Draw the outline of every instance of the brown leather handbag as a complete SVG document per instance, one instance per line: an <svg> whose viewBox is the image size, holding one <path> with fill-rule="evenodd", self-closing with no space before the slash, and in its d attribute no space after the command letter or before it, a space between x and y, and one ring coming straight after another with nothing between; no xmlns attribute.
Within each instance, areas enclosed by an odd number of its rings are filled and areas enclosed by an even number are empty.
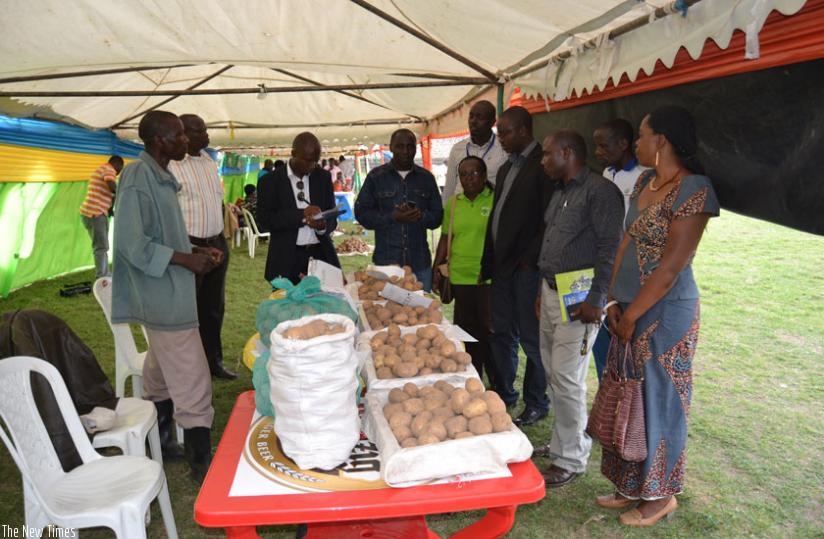
<svg viewBox="0 0 824 539"><path fill-rule="evenodd" d="M640 462L647 458L646 432L643 387L643 377L629 377L627 373L628 364L632 364L632 351L629 343L622 349L616 337L612 335L607 360L607 368L595 397L588 421L587 432L590 436L600 442L605 450L614 452L625 461Z"/></svg>

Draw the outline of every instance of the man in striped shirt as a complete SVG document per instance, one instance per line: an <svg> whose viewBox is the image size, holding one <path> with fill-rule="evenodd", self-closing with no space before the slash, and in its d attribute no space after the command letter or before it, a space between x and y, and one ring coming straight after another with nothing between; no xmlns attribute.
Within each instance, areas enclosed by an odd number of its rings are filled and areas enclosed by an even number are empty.
<svg viewBox="0 0 824 539"><path fill-rule="evenodd" d="M210 142L205 123L198 115L184 114L179 117L183 124L188 141L188 152L182 161L170 161L169 170L181 185L178 197L190 241L194 246L218 248L223 254L222 262L207 273L197 275L196 279L199 331L213 377L231 380L238 378L236 374L224 368L221 334L225 308L225 281L229 258L229 250L223 232L223 189L215 161L204 150Z"/></svg>
<svg viewBox="0 0 824 539"><path fill-rule="evenodd" d="M122 157L114 155L109 158L108 162L96 169L89 180L86 196L80 208L81 219L91 238L97 278L110 276L108 256L108 230L109 212L111 208L116 187L116 178L122 169L124 164Z"/></svg>

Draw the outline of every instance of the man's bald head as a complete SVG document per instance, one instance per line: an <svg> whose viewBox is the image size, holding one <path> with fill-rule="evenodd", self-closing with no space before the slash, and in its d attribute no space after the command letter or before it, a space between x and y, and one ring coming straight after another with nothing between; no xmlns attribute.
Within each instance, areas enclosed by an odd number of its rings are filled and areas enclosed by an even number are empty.
<svg viewBox="0 0 824 539"><path fill-rule="evenodd" d="M309 132L302 132L293 139L290 163L291 170L300 176L308 174L317 164L320 158L321 148L320 142L316 136Z"/></svg>

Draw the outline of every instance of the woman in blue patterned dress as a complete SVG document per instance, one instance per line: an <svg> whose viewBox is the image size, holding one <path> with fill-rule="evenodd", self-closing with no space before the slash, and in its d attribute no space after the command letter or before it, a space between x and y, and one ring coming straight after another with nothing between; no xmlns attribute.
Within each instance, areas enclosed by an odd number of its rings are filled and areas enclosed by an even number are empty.
<svg viewBox="0 0 824 539"><path fill-rule="evenodd" d="M640 164L655 168L640 176L633 192L627 218L627 230L616 254L610 297L618 302L607 311L609 327L621 344L631 342L636 372L643 372L648 456L644 462L629 462L604 449L601 472L615 484L616 492L596 498L599 506L613 508L634 507L620 516L621 523L632 526L651 526L677 508L675 496L683 491L688 414L692 393L692 363L699 330L699 296L690 265L709 218L718 215L719 205L710 180L696 158L698 144L691 115L684 108L668 106L656 110L645 117L640 126L636 152Z"/></svg>

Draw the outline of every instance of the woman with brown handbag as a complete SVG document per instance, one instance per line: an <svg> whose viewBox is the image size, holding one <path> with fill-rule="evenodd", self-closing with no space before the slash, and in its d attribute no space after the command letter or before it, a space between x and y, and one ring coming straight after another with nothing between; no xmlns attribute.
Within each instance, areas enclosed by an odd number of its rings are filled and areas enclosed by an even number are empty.
<svg viewBox="0 0 824 539"><path fill-rule="evenodd" d="M675 495L683 491L687 430L687 419L692 393L692 363L699 330L699 293L692 274L691 263L709 218L719 215L719 205L711 183L696 156L698 145L692 116L682 107L666 106L653 111L642 120L636 145L636 154L640 164L655 168L640 176L634 190L626 219L626 232L616 254L610 298L618 302L607 310L609 328L622 345L630 341L636 370L643 373L644 412L646 427L647 458L640 463L622 460L615 452L603 450L601 472L615 484L616 492L596 498L599 506L611 508L635 507L621 515L620 523L631 526L650 526L673 513L677 506Z"/></svg>
<svg viewBox="0 0 824 539"><path fill-rule="evenodd" d="M480 157L468 156L459 163L458 174L464 192L449 198L446 204L440 238L433 263L433 289L443 295L446 286L450 286L455 302L453 322L477 339L478 343L466 343L467 352L472 356L472 362L482 379L485 368L490 382L494 385L494 374L488 371L491 367L489 340L491 332L491 320L489 296L489 283L479 283L480 264L483 251L488 220L491 214L493 199L493 191L487 180L487 165Z"/></svg>

